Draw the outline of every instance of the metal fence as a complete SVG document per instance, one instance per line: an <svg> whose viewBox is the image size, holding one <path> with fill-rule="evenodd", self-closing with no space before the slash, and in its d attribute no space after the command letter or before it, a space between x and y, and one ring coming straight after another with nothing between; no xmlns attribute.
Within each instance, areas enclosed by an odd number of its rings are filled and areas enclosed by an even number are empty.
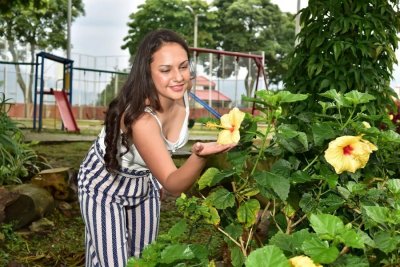
<svg viewBox="0 0 400 267"><path fill-rule="evenodd" d="M72 53L73 67L72 85L73 91L72 105L81 107L105 107L112 98L117 94L123 83L130 66L128 57L118 56L95 57L88 55L76 54ZM222 56L206 53L200 53L196 59L197 63L197 75L202 76L209 82L215 84L213 89L226 96L231 100L230 106L242 106L247 104L242 102L241 96L246 94L245 83L245 78L248 73L252 76L257 70L255 64L248 59L238 58L230 56ZM0 52L1 55L6 55L0 63L0 92L4 93L11 103L20 104L24 104L25 100L24 96L28 91L23 91L19 83L23 82L27 87L31 86L32 100L35 89L34 86L35 73L31 71L32 65L14 62L6 52ZM45 89L62 89L63 66L59 63L50 61L46 61L43 78ZM54 98L50 95L44 95L44 103L48 105L54 105ZM261 77L259 89L265 88L264 77ZM196 91L203 88L196 87ZM17 74L19 68L20 78ZM210 101L211 106L215 103ZM30 115L28 111L26 116Z"/></svg>

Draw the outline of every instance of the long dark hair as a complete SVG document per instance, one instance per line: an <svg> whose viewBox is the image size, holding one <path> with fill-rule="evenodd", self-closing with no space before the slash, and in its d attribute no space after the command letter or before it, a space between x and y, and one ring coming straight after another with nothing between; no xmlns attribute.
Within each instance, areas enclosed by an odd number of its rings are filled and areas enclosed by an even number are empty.
<svg viewBox="0 0 400 267"><path fill-rule="evenodd" d="M132 135L131 124L143 113L146 106L150 106L154 110L160 111L161 107L156 89L152 79L150 65L153 60L153 54L160 49L163 44L168 43L176 43L182 46L186 51L189 59L189 48L185 41L176 33L167 29L160 29L151 32L144 37L137 50L130 73L127 80L116 98L111 101L108 108L105 119L105 144L106 148L104 157L106 169L111 172L118 169L119 165L118 158L122 155L118 155L119 138L121 138L122 145L126 148L125 152L129 151L130 142L128 138ZM123 123L126 130L122 135L120 127L121 118L124 113Z"/></svg>

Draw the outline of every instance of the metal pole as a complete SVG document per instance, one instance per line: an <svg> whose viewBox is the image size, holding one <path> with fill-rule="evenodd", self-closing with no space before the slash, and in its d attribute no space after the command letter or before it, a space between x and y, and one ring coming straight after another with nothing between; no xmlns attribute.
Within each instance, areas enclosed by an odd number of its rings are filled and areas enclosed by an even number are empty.
<svg viewBox="0 0 400 267"><path fill-rule="evenodd" d="M197 79L197 57L198 55L196 51L195 50L193 54L194 58L193 60L194 66L194 70L195 76L193 82L193 91L194 95L196 95ZM193 12L194 16L194 39L193 44L196 49L198 45L198 15ZM195 103L193 106L193 108L195 108ZM194 103L194 101L192 102Z"/></svg>
<svg viewBox="0 0 400 267"><path fill-rule="evenodd" d="M67 58L70 59L71 59L71 18L72 0L68 0L68 4L67 19Z"/></svg>
<svg viewBox="0 0 400 267"><path fill-rule="evenodd" d="M194 14L194 47L197 48L198 30L198 14Z"/></svg>
<svg viewBox="0 0 400 267"><path fill-rule="evenodd" d="M210 52L209 57L210 62L209 65L210 66L209 73L210 74L209 81L209 99L208 104L211 108L212 106L212 73L213 63L212 65L213 59L212 55Z"/></svg>
<svg viewBox="0 0 400 267"><path fill-rule="evenodd" d="M301 5L301 0L297 0L297 14L295 20L295 35L296 37L295 41L295 45L297 45L299 41L298 40L297 36L300 31L300 14L298 12L300 11Z"/></svg>

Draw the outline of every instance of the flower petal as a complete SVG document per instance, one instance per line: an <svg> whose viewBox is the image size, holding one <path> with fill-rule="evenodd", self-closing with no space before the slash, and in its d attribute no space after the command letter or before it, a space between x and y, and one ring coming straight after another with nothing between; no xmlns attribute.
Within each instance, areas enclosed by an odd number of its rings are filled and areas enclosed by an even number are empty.
<svg viewBox="0 0 400 267"><path fill-rule="evenodd" d="M228 130L223 130L221 131L220 131L217 139L217 143L222 145L235 143L232 139L232 133Z"/></svg>
<svg viewBox="0 0 400 267"><path fill-rule="evenodd" d="M371 153L375 150L377 150L377 147L368 141L363 139L362 140L362 136L341 136L330 142L328 148L325 152L324 156L328 163L334 167L336 173L339 174L345 171L354 173L359 169L365 167L369 159Z"/></svg>

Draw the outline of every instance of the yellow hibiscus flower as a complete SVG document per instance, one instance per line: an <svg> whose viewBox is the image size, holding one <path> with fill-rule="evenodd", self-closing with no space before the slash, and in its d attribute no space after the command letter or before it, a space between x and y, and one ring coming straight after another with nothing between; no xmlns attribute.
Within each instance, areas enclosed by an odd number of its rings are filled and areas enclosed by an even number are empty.
<svg viewBox="0 0 400 267"><path fill-rule="evenodd" d="M355 173L359 168L364 168L367 163L369 159L370 154L378 148L375 145L366 140L362 139L362 136L341 136L330 142L328 148L325 152L325 158L329 164L331 164L334 168L336 173L339 174L345 171Z"/></svg>
<svg viewBox="0 0 400 267"><path fill-rule="evenodd" d="M322 265L316 264L308 257L306 256L295 256L297 257L290 258L289 261L291 267L322 267Z"/></svg>
<svg viewBox="0 0 400 267"><path fill-rule="evenodd" d="M218 128L223 129L219 133L217 140L217 143L224 145L227 144L238 143L240 139L240 131L239 133L240 126L246 114L235 107L227 114L223 115L220 119L221 122L220 125L212 123L208 123L205 125L209 128L214 129Z"/></svg>

